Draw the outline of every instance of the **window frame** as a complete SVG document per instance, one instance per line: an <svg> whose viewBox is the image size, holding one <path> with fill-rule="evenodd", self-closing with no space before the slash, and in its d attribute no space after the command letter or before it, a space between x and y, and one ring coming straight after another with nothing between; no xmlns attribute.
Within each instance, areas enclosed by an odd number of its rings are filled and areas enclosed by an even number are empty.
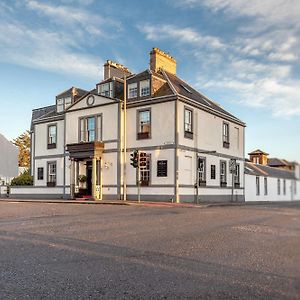
<svg viewBox="0 0 300 300"><path fill-rule="evenodd" d="M52 123L47 125L47 149L53 149L57 148L57 123ZM55 143L50 143L50 128L53 128L51 127L55 128Z"/></svg>
<svg viewBox="0 0 300 300"><path fill-rule="evenodd" d="M151 139L152 127L152 117L151 108L145 108L143 109L139 109L137 110L136 123L136 136L137 140L150 139ZM144 112L149 112L149 132L141 132L141 128L140 115Z"/></svg>
<svg viewBox="0 0 300 300"><path fill-rule="evenodd" d="M193 139L194 119L194 110L192 108L185 106L184 107L183 124L184 133L184 137L189 139ZM190 124L188 123L186 123L186 112L189 112L190 114ZM190 131L188 130L186 130L186 125L190 125Z"/></svg>
<svg viewBox="0 0 300 300"><path fill-rule="evenodd" d="M83 117L79 117L78 124L78 139L79 143L90 143L98 141L102 141L103 137L103 115L101 112L100 114L84 116ZM94 141L88 141L87 138L88 131L87 130L87 123L89 118L94 118L95 120L95 130L94 128L95 133L95 137ZM83 121L84 130L82 131L81 125ZM100 123L100 128L99 126Z"/></svg>
<svg viewBox="0 0 300 300"><path fill-rule="evenodd" d="M133 83L128 83L127 91L128 99L130 99L137 98L138 96L138 82L131 82ZM135 91L134 95L131 95L131 89L134 89ZM129 87L134 85L136 85L136 87L132 88Z"/></svg>
<svg viewBox="0 0 300 300"><path fill-rule="evenodd" d="M256 176L256 196L260 196L260 177L258 176Z"/></svg>
<svg viewBox="0 0 300 300"><path fill-rule="evenodd" d="M47 186L50 187L55 187L57 183L57 161L48 161L47 164ZM50 165L54 165L55 167L55 174L52 174L50 175ZM55 180L54 181L50 180L50 176L54 176L55 176Z"/></svg>
<svg viewBox="0 0 300 300"><path fill-rule="evenodd" d="M267 196L268 194L268 178L266 177L264 177L264 195Z"/></svg>
<svg viewBox="0 0 300 300"><path fill-rule="evenodd" d="M37 180L44 180L44 167L38 167L37 170ZM41 170L41 174L40 172Z"/></svg>
<svg viewBox="0 0 300 300"><path fill-rule="evenodd" d="M136 168L137 172L141 172L140 173L141 186L150 186L151 182L151 155L150 153L146 153L147 162L146 160L147 169L142 169ZM148 173L147 178L148 176L148 180L143 180L144 177L146 173ZM137 183L138 185L138 182Z"/></svg>
<svg viewBox="0 0 300 300"><path fill-rule="evenodd" d="M109 82L99 84L98 87L98 95L106 97L113 98L113 89L114 91L113 85L113 81L109 81ZM104 90L103 92L103 88L104 86L108 86L108 90Z"/></svg>
<svg viewBox="0 0 300 300"><path fill-rule="evenodd" d="M223 148L227 148L227 150L230 146L230 124L229 122L223 121L222 126L222 136ZM227 136L225 133L225 128L227 128Z"/></svg>
<svg viewBox="0 0 300 300"><path fill-rule="evenodd" d="M140 80L139 85L139 96L141 97L145 97L150 96L151 92L151 83L150 79L143 79L145 80ZM143 94L143 89L145 89L145 88L142 87L142 82L146 82L147 81L149 85L146 89L147 89L148 91L148 93L147 94Z"/></svg>
<svg viewBox="0 0 300 300"><path fill-rule="evenodd" d="M222 187L226 187L227 185L227 161L225 160L220 160L220 186ZM225 166L225 172L226 173L222 174L222 164L226 165ZM226 181L222 181L222 176L224 176L225 180Z"/></svg>
<svg viewBox="0 0 300 300"><path fill-rule="evenodd" d="M198 156L197 157L197 170L198 186L206 186L206 168L207 170L206 163L206 157ZM203 163L203 169L201 172L200 166L202 161ZM202 180L200 174L204 174L202 176Z"/></svg>
<svg viewBox="0 0 300 300"><path fill-rule="evenodd" d="M214 164L212 164L210 170L211 175L210 178L212 180L216 180L216 165ZM214 168L214 172L213 170ZM213 175L214 173L214 177Z"/></svg>

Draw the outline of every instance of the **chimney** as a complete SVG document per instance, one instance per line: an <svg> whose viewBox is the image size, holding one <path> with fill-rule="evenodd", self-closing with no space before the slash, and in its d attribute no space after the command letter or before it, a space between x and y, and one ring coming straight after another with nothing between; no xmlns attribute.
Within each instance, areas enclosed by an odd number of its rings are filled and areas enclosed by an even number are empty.
<svg viewBox="0 0 300 300"><path fill-rule="evenodd" d="M162 69L172 74L176 74L176 61L173 57L159 49L160 48L153 48L151 52L150 53L150 70L156 72L160 69Z"/></svg>
<svg viewBox="0 0 300 300"><path fill-rule="evenodd" d="M121 64L119 64L108 59L104 65L104 80L113 77L123 78L125 74L127 76L128 76L132 74L126 67Z"/></svg>
<svg viewBox="0 0 300 300"><path fill-rule="evenodd" d="M268 156L269 154L258 149L248 154L250 157L250 161L255 164L259 164L265 166L268 164Z"/></svg>

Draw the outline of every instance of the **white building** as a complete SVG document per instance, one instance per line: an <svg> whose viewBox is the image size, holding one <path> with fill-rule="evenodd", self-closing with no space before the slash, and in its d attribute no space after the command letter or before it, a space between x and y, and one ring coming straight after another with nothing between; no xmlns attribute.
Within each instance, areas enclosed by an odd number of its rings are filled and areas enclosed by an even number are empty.
<svg viewBox="0 0 300 300"><path fill-rule="evenodd" d="M298 163L290 163L285 160L273 159L275 158L268 159L268 154L260 150L257 150L250 153L250 162L246 162L245 169L245 201L291 201L300 200L300 167Z"/></svg>
<svg viewBox="0 0 300 300"><path fill-rule="evenodd" d="M150 54L150 68L138 74L132 74L124 66L108 61L104 66L104 80L96 85L96 89L88 92L73 88L57 96L55 105L38 109L33 111L31 135L32 139L31 156L32 161L31 170L34 180L34 188L15 188L12 192L15 197L57 198L90 197L97 199L125 199L137 199L137 170L130 165L130 154L136 149L147 153L147 168L141 172L141 200L149 200L182 202L205 201L230 201L233 187L233 201L244 201L244 123L176 76L176 60L155 47ZM229 170L230 159L235 159L237 163L236 171L232 177ZM126 114L124 110L124 75L126 75Z"/></svg>
<svg viewBox="0 0 300 300"><path fill-rule="evenodd" d="M10 184L12 178L18 176L18 153L19 153L18 149L13 143L9 141L1 134L0 135L0 197L3 196L4 190L5 190L4 186Z"/></svg>

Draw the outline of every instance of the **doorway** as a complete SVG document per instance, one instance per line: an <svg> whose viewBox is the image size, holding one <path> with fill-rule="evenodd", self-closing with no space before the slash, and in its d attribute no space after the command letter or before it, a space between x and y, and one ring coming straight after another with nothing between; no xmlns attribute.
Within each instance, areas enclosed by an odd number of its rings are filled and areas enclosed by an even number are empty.
<svg viewBox="0 0 300 300"><path fill-rule="evenodd" d="M91 196L92 194L92 163L91 161L87 161L86 164L86 174L87 178L86 185L87 189L86 194L87 192L87 196Z"/></svg>

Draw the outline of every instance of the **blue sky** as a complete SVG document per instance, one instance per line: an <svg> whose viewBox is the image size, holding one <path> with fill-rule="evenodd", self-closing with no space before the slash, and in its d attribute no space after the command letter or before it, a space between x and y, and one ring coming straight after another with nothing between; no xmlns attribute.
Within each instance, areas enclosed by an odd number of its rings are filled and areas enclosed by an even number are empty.
<svg viewBox="0 0 300 300"><path fill-rule="evenodd" d="M29 128L32 108L53 104L58 93L72 86L90 89L102 79L102 64L108 58L124 64L135 73L148 68L151 47L158 47L174 56L177 60L177 72L180 77L247 123L246 136L246 152L259 148L270 153L270 155L300 161L300 21L300 1L296 0L201 0L154 0L150 1L96 0L72 0L50 1L24 0L6 1L1 0L0 5L0 71L1 93L0 132L11 140Z"/></svg>

